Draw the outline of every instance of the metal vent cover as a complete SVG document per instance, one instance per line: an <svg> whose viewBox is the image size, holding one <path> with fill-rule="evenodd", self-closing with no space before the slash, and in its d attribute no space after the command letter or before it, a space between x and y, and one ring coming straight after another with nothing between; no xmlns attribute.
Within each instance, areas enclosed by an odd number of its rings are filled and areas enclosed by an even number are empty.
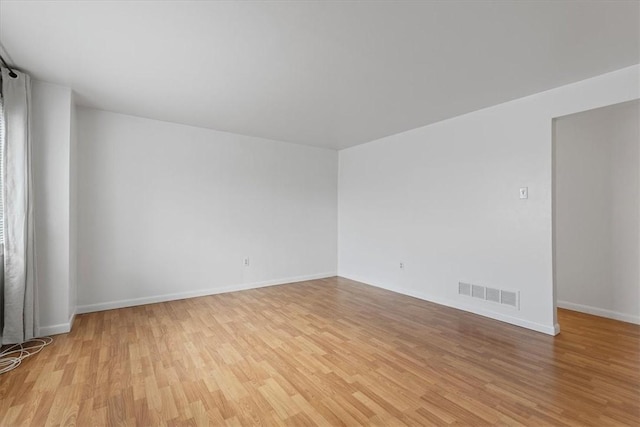
<svg viewBox="0 0 640 427"><path fill-rule="evenodd" d="M462 295L471 296L471 285L467 283L461 282L459 282L458 287L458 293Z"/></svg>
<svg viewBox="0 0 640 427"><path fill-rule="evenodd" d="M485 297L485 288L484 286L476 285L472 285L472 297L477 298L484 299Z"/></svg>
<svg viewBox="0 0 640 427"><path fill-rule="evenodd" d="M518 296L516 292L501 290L501 303L505 305L507 305L518 308Z"/></svg>
<svg viewBox="0 0 640 427"><path fill-rule="evenodd" d="M519 291L514 291L495 288L463 282L458 282L458 294L494 303L513 307L519 310L520 308L520 296Z"/></svg>
<svg viewBox="0 0 640 427"><path fill-rule="evenodd" d="M486 287L486 300L498 303L500 303L500 290L498 289Z"/></svg>

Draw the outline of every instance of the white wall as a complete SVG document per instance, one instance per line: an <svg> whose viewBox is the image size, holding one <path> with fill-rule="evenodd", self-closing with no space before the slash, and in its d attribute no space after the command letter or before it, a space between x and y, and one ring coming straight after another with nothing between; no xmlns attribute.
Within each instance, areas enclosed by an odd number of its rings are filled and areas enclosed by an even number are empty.
<svg viewBox="0 0 640 427"><path fill-rule="evenodd" d="M337 258L337 152L94 110L79 108L78 116L78 311L83 312L313 278L336 275ZM250 267L243 267L244 257L250 257Z"/></svg>
<svg viewBox="0 0 640 427"><path fill-rule="evenodd" d="M634 66L597 77L340 151L339 166L339 275L421 298L485 315L550 334L556 333L552 260L552 118L640 97L640 66ZM520 310L456 295L458 281L520 291ZM519 200L519 187L529 187L529 199ZM399 270L399 262L405 262L405 270Z"/></svg>
<svg viewBox="0 0 640 427"><path fill-rule="evenodd" d="M640 67L636 66L400 134L340 152L338 232L336 228L337 152L323 150L86 109L78 109L77 154L71 90L34 81L33 96L37 255L42 334L68 331L75 304L74 288L78 287L79 312L217 292L335 274L338 235L340 275L553 334L556 328L552 276L551 146L552 118L639 98ZM458 280L521 290L521 311L468 300L455 294ZM529 186L530 198L524 202L516 197L519 186ZM242 267L243 257L252 259L249 268Z"/></svg>
<svg viewBox="0 0 640 427"><path fill-rule="evenodd" d="M556 277L558 306L640 324L640 146L640 102L634 101L559 118L555 122L555 178L554 213L556 222L555 245Z"/></svg>
<svg viewBox="0 0 640 427"><path fill-rule="evenodd" d="M44 335L66 332L70 330L71 321L70 316L73 312L73 302L70 296L70 280L73 263L70 256L70 209L71 131L72 95L70 89L48 83L32 81L32 140L34 192L34 205L39 314L40 318L40 333Z"/></svg>

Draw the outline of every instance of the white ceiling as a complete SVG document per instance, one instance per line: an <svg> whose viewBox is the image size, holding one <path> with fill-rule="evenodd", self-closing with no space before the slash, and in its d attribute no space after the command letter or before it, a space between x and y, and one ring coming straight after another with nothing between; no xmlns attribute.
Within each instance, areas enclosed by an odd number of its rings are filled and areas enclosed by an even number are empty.
<svg viewBox="0 0 640 427"><path fill-rule="evenodd" d="M0 0L0 40L12 63L39 79L72 87L82 105L134 115L286 141L332 148L348 147L554 87L632 65L640 62L640 3L636 1L546 2L211 2L164 1L148 2L37 2Z"/></svg>

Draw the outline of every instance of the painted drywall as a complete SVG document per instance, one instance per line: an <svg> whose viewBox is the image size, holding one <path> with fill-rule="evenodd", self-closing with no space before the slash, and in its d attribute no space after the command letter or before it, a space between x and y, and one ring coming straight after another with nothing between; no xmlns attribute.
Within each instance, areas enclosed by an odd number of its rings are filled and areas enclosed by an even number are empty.
<svg viewBox="0 0 640 427"><path fill-rule="evenodd" d="M554 196L556 281L558 306L640 324L640 141L640 102L633 101L560 118L555 121L555 191Z"/></svg>
<svg viewBox="0 0 640 427"><path fill-rule="evenodd" d="M34 80L32 84L32 162L34 189L34 207L36 250L36 257L40 334L46 335L70 331L70 315L72 311L70 295L70 269L73 263L70 257L70 163L72 96L70 89L55 85Z"/></svg>
<svg viewBox="0 0 640 427"><path fill-rule="evenodd" d="M337 176L338 156L337 151L266 140L79 107L77 117L78 137L78 313L306 279L336 275L337 261ZM244 258L249 258L249 266L243 266Z"/></svg>
<svg viewBox="0 0 640 427"><path fill-rule="evenodd" d="M559 330L555 320L552 250L552 118L638 98L640 94L640 65L617 71L344 150L339 154L339 275L446 305L474 312L550 334ZM458 281L516 291L520 292L520 310L456 294ZM529 199L519 199L519 187L528 187Z"/></svg>

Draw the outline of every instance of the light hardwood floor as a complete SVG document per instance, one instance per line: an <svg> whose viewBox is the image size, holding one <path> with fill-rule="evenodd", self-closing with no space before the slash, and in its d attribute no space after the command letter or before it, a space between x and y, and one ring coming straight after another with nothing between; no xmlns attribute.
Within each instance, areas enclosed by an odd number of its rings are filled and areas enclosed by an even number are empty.
<svg viewBox="0 0 640 427"><path fill-rule="evenodd" d="M13 372L0 376L0 425L204 425L208 424L255 425L447 425L640 425L640 326L560 310L561 335L553 337L339 278L334 278L82 315L70 334L56 336L54 343Z"/></svg>

